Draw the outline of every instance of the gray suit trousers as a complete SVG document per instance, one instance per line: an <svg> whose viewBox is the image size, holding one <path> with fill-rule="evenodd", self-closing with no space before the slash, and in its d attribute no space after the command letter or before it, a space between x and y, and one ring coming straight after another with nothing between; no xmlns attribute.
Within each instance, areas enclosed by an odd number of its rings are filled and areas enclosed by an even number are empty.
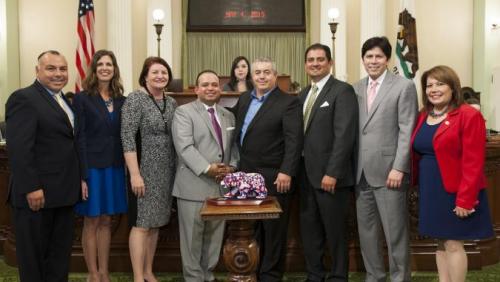
<svg viewBox="0 0 500 282"><path fill-rule="evenodd" d="M366 271L366 282L386 282L386 275L383 256L383 244L381 226L387 243L390 273L391 282L403 282L410 281L411 273L409 259L409 229L408 220L407 197L408 184L403 183L401 188L395 189L390 189L386 187L371 187L367 182L363 174L360 181L356 188L356 206L357 212L358 230L362 255Z"/></svg>
<svg viewBox="0 0 500 282"><path fill-rule="evenodd" d="M185 200L177 198L179 225L180 241L180 247L182 259L184 281L189 282L197 282L210 281L214 280L213 270L217 264L221 250L225 225L223 220L215 220L205 221L201 219L200 212L203 202Z"/></svg>

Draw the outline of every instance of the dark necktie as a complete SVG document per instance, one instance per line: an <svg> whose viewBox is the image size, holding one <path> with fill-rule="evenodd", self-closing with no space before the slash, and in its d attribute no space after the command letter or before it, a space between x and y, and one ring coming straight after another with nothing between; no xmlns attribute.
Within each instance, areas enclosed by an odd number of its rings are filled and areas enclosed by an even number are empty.
<svg viewBox="0 0 500 282"><path fill-rule="evenodd" d="M222 158L223 160L224 148L223 150L222 133L221 128L215 116L214 108L208 108L208 111L210 114L212 125L216 133L216 136L218 140L218 142L221 148L222 154Z"/></svg>

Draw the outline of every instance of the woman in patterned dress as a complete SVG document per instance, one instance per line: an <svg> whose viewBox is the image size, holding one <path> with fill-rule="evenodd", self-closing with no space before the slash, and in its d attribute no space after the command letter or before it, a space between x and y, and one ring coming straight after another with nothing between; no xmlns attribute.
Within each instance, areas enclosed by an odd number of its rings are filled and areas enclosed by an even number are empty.
<svg viewBox="0 0 500 282"><path fill-rule="evenodd" d="M83 91L75 96L73 104L77 118L76 136L79 147L79 152L82 170L82 195L83 201L77 204L75 208L76 213L84 216L84 224L82 234L82 247L89 274L88 281L96 281L105 282L109 281L108 265L111 234L111 215L125 213L127 209L124 162L120 134L120 119L121 109L124 101L123 92L123 87L120 80L120 72L113 52L106 50L100 50L95 53L87 76L83 83Z"/></svg>
<svg viewBox="0 0 500 282"><path fill-rule="evenodd" d="M131 193L129 199L129 217L131 228L129 239L129 247L135 282L157 282L152 270L153 260L158 238L159 228L169 222L171 210L173 181L175 173L175 152L172 141L171 132L171 124L176 105L175 100L165 94L166 87L172 79L171 67L161 57L150 57L145 60L140 76L139 83L142 87L128 95L122 110L122 128L121 133L125 159L130 177Z"/></svg>

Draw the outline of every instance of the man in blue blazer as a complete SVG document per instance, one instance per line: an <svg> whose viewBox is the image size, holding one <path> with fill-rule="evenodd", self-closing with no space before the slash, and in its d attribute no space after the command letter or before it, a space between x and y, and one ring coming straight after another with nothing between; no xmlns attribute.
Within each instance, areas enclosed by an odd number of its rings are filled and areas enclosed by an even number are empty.
<svg viewBox="0 0 500 282"><path fill-rule="evenodd" d="M6 105L7 139L8 153L11 175L8 200L13 209L16 238L16 252L21 281L32 282L37 281L67 281L72 244L74 223L73 214L73 207L80 197L80 176L78 156L74 135L75 120L70 104L62 94L62 88L67 84L68 72L66 59L59 52L50 50L42 53L38 58L36 69L37 80L29 87L17 90L9 98Z"/></svg>

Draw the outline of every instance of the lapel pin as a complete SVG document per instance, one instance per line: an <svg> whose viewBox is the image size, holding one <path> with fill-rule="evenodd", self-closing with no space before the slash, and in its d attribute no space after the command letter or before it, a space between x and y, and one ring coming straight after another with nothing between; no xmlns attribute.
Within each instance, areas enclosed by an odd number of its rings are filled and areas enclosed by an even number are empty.
<svg viewBox="0 0 500 282"><path fill-rule="evenodd" d="M449 120L445 121L445 125L449 125L451 123L448 121Z"/></svg>

